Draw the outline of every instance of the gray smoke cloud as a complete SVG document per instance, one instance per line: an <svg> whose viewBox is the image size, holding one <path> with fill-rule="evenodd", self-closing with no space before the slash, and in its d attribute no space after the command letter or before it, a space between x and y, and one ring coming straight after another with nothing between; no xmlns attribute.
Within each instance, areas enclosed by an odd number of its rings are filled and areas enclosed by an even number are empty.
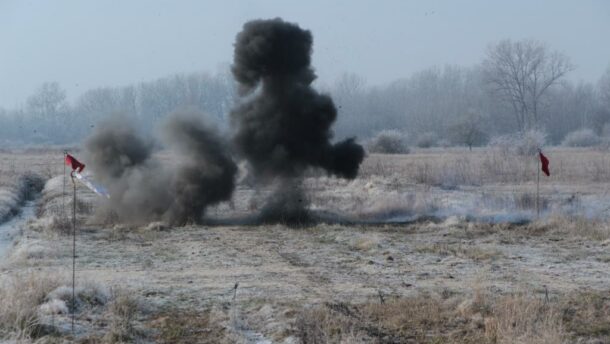
<svg viewBox="0 0 610 344"><path fill-rule="evenodd" d="M274 221L278 216L296 221L304 220L307 203L300 187L295 187L295 180L299 180L305 170L310 167L322 168L329 173L340 177L352 179L357 176L359 167L364 157L363 148L350 139L333 144L331 127L337 116L337 111L330 96L318 93L311 85L316 76L310 64L313 40L311 32L277 18L270 20L255 20L246 23L236 39L232 72L239 85L239 92L242 101L231 113L232 124L236 130L234 143L239 154L248 160L256 177L265 180L283 179L261 215Z"/></svg>
<svg viewBox="0 0 610 344"><path fill-rule="evenodd" d="M211 129L200 120L201 115L194 113L176 113L171 116L162 128L161 142L168 147L170 154L166 161L155 158L152 152L157 142L140 137L125 118L115 117L100 124L85 143L88 166L94 173L99 182L108 188L111 197L105 206L112 210L123 222L142 223L159 220L174 224L196 223L202 220L206 207L229 199L234 191L237 168L226 148L227 144Z"/></svg>

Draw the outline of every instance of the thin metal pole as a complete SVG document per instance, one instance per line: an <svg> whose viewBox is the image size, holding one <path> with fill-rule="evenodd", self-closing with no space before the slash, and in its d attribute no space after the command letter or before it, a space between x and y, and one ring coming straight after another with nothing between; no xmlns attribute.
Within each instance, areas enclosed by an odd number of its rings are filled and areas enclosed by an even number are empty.
<svg viewBox="0 0 610 344"><path fill-rule="evenodd" d="M537 164L537 178L536 197L536 205L537 215L537 219L539 219L540 213L539 195L539 191L540 173L542 161L541 163L541 160L539 164Z"/></svg>
<svg viewBox="0 0 610 344"><path fill-rule="evenodd" d="M67 217L66 214L65 205L66 185L66 161L67 151L64 151L63 160L62 165L63 163L63 176L62 180L63 184L62 195L62 219L64 219Z"/></svg>
<svg viewBox="0 0 610 344"><path fill-rule="evenodd" d="M76 303L75 298L75 270L76 248L76 185L73 176L71 175L73 186L73 208L72 225L73 229L72 266L72 319L71 325L72 333L74 334L75 310Z"/></svg>

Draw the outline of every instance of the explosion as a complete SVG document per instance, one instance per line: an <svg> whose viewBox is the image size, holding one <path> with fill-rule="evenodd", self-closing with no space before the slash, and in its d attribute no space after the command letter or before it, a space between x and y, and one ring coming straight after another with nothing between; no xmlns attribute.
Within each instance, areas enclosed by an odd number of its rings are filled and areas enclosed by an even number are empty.
<svg viewBox="0 0 610 344"><path fill-rule="evenodd" d="M302 187L303 173L309 168L320 168L335 176L351 179L356 178L365 150L352 138L333 144L331 127L337 117L337 111L330 96L318 93L311 85L316 76L310 64L313 40L310 32L278 18L270 20L258 20L247 22L237 36L232 71L239 87L238 105L230 113L234 134L232 144L227 143L215 132L201 122L196 114L173 115L163 127L162 141L172 152L171 163L164 164L152 155L156 141L143 139L123 120L114 119L100 125L86 143L87 154L91 160L91 168L101 183L106 185L111 196L107 206L123 220L134 222L161 220L173 223L200 222L208 206L230 199L235 187L236 166L229 147L249 163L252 173L261 184L274 187L274 191L261 212L262 221L299 223L309 220L308 205Z"/></svg>
<svg viewBox="0 0 610 344"><path fill-rule="evenodd" d="M299 222L307 220L307 203L299 184L305 170L310 167L322 168L329 173L340 177L352 179L357 176L359 167L364 157L364 150L352 138L333 144L331 126L337 118L337 111L330 96L318 93L311 85L316 76L310 64L313 40L311 32L277 18L270 20L255 20L246 23L236 39L232 72L239 85L239 93L242 101L231 113L232 123L236 130L234 141L238 154L249 162L256 177L265 183L275 182L280 184L263 210L262 219L274 222L279 219Z"/></svg>

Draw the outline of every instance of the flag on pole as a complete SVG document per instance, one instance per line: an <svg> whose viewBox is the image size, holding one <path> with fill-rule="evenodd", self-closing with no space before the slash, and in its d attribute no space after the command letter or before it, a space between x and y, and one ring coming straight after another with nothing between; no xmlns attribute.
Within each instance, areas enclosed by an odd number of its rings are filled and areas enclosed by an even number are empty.
<svg viewBox="0 0 610 344"><path fill-rule="evenodd" d="M105 197L110 199L110 195L106 189L102 186L96 183L88 176L83 176L81 173L85 167L85 165L69 154L66 153L65 158L65 164L71 167L72 171L71 176L75 178L88 188L97 194Z"/></svg>
<svg viewBox="0 0 610 344"><path fill-rule="evenodd" d="M541 169L544 174L548 176L550 176L549 164L549 160L540 150L539 155L541 163Z"/></svg>
<svg viewBox="0 0 610 344"><path fill-rule="evenodd" d="M71 167L73 172L75 171L79 173L85 168L85 165L80 162L75 158L69 154L66 154L65 159L65 164Z"/></svg>

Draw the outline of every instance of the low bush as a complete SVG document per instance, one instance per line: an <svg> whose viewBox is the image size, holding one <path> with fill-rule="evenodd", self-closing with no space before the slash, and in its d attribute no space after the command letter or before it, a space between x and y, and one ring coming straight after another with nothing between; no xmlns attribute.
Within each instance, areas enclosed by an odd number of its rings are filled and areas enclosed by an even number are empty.
<svg viewBox="0 0 610 344"><path fill-rule="evenodd" d="M538 152L538 149L544 146L548 135L544 132L539 130L530 130L524 133L513 134L497 136L491 139L488 146L499 149L503 154L534 155Z"/></svg>
<svg viewBox="0 0 610 344"><path fill-rule="evenodd" d="M417 138L416 142L416 146L420 148L428 148L438 146L438 137L436 133L432 132L427 132L420 134Z"/></svg>
<svg viewBox="0 0 610 344"><path fill-rule="evenodd" d="M370 153L395 154L405 154L409 153L409 149L405 141L403 134L396 130L385 130L378 133L368 142L367 148Z"/></svg>
<svg viewBox="0 0 610 344"><path fill-rule="evenodd" d="M563 146L572 147L592 147L601 144L601 139L593 130L589 129L580 129L575 131L568 133L565 137L562 143Z"/></svg>

